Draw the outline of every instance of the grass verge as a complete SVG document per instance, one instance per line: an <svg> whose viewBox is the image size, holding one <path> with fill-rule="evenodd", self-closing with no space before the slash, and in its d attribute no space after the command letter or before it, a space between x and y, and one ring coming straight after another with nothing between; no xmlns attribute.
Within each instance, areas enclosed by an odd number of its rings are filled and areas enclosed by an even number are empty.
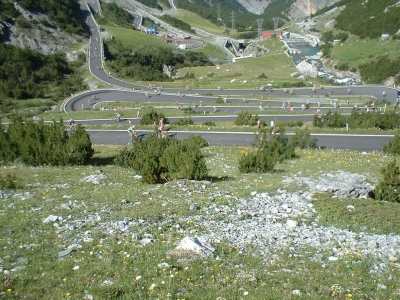
<svg viewBox="0 0 400 300"><path fill-rule="evenodd" d="M313 257L327 257L331 254L311 248L294 250L289 248L279 253L272 253L268 261L262 260L254 247L243 251L225 241L218 243L212 258L175 257L170 254L183 237L202 234L214 229L201 227L199 220L208 218L201 211L190 208L195 202L201 206L234 207L239 199L246 200L252 192L274 194L278 188L293 191L299 190L298 186L281 186L282 178L293 175L317 178L323 174L340 170L365 174L372 185L380 179L379 169L388 161L389 157L376 153L362 154L358 152L310 150L297 151L300 158L276 166L276 172L264 174L242 174L238 172L237 161L241 154L249 151L250 147L207 147L204 151L213 181L205 186L200 182L187 182L152 185L143 184L135 178L136 172L113 166L112 161L120 147L95 145L96 152L89 166L67 167L29 167L18 164L0 167L0 177L12 173L19 189L2 191L0 205L0 250L0 268L7 271L19 267L10 273L0 272L0 295L6 299L24 298L29 299L117 299L265 299L266 294L268 299L395 299L399 292L398 282L400 265L395 263L388 266L385 272L377 274L370 272L374 265L373 259L358 253L346 253L337 261L316 262ZM398 217L400 206L396 203L382 203L371 200L340 200L321 194L313 203L323 226L332 226L377 234L398 233ZM78 244L70 254L62 258L56 258L59 252L74 244ZM87 180L94 175L105 175L99 184ZM155 242L144 245L138 241L138 236L150 238ZM343 207L351 202L358 209L351 213ZM49 224L43 221L51 215L58 217ZM123 224L129 224L129 235L123 229ZM369 166L366 173L365 164Z"/></svg>

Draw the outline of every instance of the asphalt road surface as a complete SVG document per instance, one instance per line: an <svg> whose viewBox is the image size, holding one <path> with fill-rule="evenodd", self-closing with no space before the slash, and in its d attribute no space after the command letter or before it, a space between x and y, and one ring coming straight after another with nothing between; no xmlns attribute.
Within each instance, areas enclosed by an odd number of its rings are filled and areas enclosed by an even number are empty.
<svg viewBox="0 0 400 300"><path fill-rule="evenodd" d="M200 116L190 116L196 122L215 121L219 119L226 120L232 120L237 117L229 114L247 108L252 110L257 109L254 102L259 101L251 98L262 95L270 98L276 96L278 100L262 100L263 104L276 109L282 109L283 102L291 101L296 111L301 109L301 103L305 102L304 95L309 99L310 106L315 108L318 101L325 105L337 96L356 96L360 95L376 97L379 101L385 99L393 104L397 98L397 91L393 88L382 86L346 86L317 88L305 88L293 89L294 94L289 96L288 91L266 87L249 90L227 90L222 87L213 86L211 82L207 89L200 89L186 90L186 86L181 89L161 89L161 95L155 95L152 87L143 86L119 80L106 72L103 67L103 52L99 27L85 4L81 6L91 35L89 51L89 71L96 77L109 85L110 89L88 91L75 96L68 100L63 107L65 112L91 108L96 105L117 101L122 102L141 102L148 101L160 103L164 102L173 103L178 102L178 106L191 106L195 103L199 112L204 111L208 115ZM320 134L315 136L318 140L318 146L330 149L345 149L365 151L381 151L383 146L394 136L388 135L336 135ZM254 140L254 133L232 132L206 132L170 131L170 134L175 134L178 138L182 139L193 133L200 134L212 145L250 145ZM126 130L88 130L93 143L100 144L126 145L129 141ZM313 117L313 111L311 108L311 114L288 114L263 115L261 110L258 115L266 122L272 119L279 121L291 121L299 119L310 121ZM217 107L221 110L228 110L226 115L212 115L215 102L219 95L237 107L226 105ZM76 120L82 124L111 124L117 121L110 119L104 120ZM98 10L97 1L91 0L88 5L93 12ZM139 119L133 117L122 120L128 126L128 122L138 123ZM347 93L350 87L351 94ZM145 97L147 92L150 98ZM172 122L175 118L170 118ZM296 98L297 95L302 97Z"/></svg>
<svg viewBox="0 0 400 300"><path fill-rule="evenodd" d="M383 145L389 143L387 142L394 137L390 135L351 135L329 134L313 134L310 136L317 138L317 146L326 149L356 150L365 152L382 151ZM200 134L211 145L245 146L251 145L255 139L255 133L233 132L202 132L176 131L170 130L169 135L176 135L177 138L182 139L186 138L192 134ZM124 146L129 144L128 134L126 130L87 130L93 144L120 145ZM152 134L152 132L150 131L137 130L137 135L146 134Z"/></svg>

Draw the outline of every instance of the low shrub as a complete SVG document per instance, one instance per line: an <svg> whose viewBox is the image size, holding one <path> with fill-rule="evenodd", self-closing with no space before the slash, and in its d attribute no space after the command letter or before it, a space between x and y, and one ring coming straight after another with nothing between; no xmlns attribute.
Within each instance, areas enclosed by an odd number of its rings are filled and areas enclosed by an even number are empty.
<svg viewBox="0 0 400 300"><path fill-rule="evenodd" d="M210 121L206 121L201 125L211 127L215 127L216 125L214 122Z"/></svg>
<svg viewBox="0 0 400 300"><path fill-rule="evenodd" d="M224 104L224 101L222 97L220 96L219 96L216 101L216 104Z"/></svg>
<svg viewBox="0 0 400 300"><path fill-rule="evenodd" d="M279 126L284 128L301 127L302 127L304 123L303 120L300 119L298 120L293 121L279 122Z"/></svg>
<svg viewBox="0 0 400 300"><path fill-rule="evenodd" d="M317 148L317 139L315 138L311 138L309 130L306 128L299 130L296 131L295 135L291 137L290 142L293 147L302 149L309 148L313 149Z"/></svg>
<svg viewBox="0 0 400 300"><path fill-rule="evenodd" d="M186 118L180 119L172 124L179 126L184 126L193 125L194 123L194 121L189 117L190 118Z"/></svg>
<svg viewBox="0 0 400 300"><path fill-rule="evenodd" d="M400 132L399 132L397 133L396 133L393 139L389 141L389 143L383 146L383 152L388 154L399 155L400 155Z"/></svg>
<svg viewBox="0 0 400 300"><path fill-rule="evenodd" d="M184 114L191 115L198 113L194 110L193 109L192 107L184 107L186 108L182 108L181 111L183 111Z"/></svg>
<svg viewBox="0 0 400 300"><path fill-rule="evenodd" d="M142 119L141 117L140 124L143 125L149 125L158 124L159 120L162 118L164 118L164 124L169 124L169 120L166 118L164 114L153 109L152 109L148 112L143 114Z"/></svg>
<svg viewBox="0 0 400 300"><path fill-rule="evenodd" d="M342 128L346 126L346 122L347 122L346 118L344 116L337 112L331 113L333 112L329 111L324 115L322 116L314 115L313 122L313 126L316 127L321 127L338 128Z"/></svg>
<svg viewBox="0 0 400 300"><path fill-rule="evenodd" d="M191 136L186 139L181 141L175 138L158 138L156 134L153 134L144 139L135 138L132 147L125 147L117 155L114 161L119 166L133 169L142 175L142 181L149 183L163 183L163 182L182 178L199 180L203 179L207 176L208 172L204 158L201 152L201 145L206 144L205 140L200 137Z"/></svg>
<svg viewBox="0 0 400 300"><path fill-rule="evenodd" d="M291 143L289 141L283 130L278 134L273 135L268 133L267 129L261 129L256 136L254 145L254 148L247 153L244 153L239 160L239 171L247 173L252 172L269 172L273 170L276 163L281 162L288 159L292 159L296 157L295 152L295 146Z"/></svg>
<svg viewBox="0 0 400 300"><path fill-rule="evenodd" d="M62 119L58 122L53 122L47 125L42 121L36 123L30 119L23 120L20 116L16 116L12 118L7 130L3 127L0 134L0 141L2 146L0 149L0 162L4 164L19 159L26 164L35 166L40 165L83 165L88 163L94 152L89 136L81 126L77 125L70 135L68 134L63 123Z"/></svg>
<svg viewBox="0 0 400 300"><path fill-rule="evenodd" d="M240 126L242 125L246 125L253 126L257 125L258 115L254 115L250 114L247 110L245 111L243 111L239 112L237 117L235 121L234 120L234 125Z"/></svg>
<svg viewBox="0 0 400 300"><path fill-rule="evenodd" d="M394 111L386 113L376 112L371 112L359 111L353 110L348 120L349 127L354 129L357 128L364 128L362 129L371 128L377 128L383 130L397 129L399 127L400 119L400 115L396 114Z"/></svg>
<svg viewBox="0 0 400 300"><path fill-rule="evenodd" d="M387 166L381 169L381 173L383 174L383 178L376 186L374 191L375 199L387 201L392 202L396 202L400 203L400 168L397 164L397 160L393 159Z"/></svg>
<svg viewBox="0 0 400 300"><path fill-rule="evenodd" d="M18 183L16 175L13 173L8 173L4 176L1 176L0 179L0 190L9 189L16 189L21 187L21 184Z"/></svg>

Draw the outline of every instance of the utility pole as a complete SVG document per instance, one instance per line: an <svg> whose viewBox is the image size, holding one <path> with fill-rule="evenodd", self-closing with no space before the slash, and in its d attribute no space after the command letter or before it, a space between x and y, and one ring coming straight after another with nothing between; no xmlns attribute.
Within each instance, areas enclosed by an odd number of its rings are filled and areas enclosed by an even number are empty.
<svg viewBox="0 0 400 300"><path fill-rule="evenodd" d="M221 21L219 20L221 20L220 9L220 4L218 1L217 10L217 20Z"/></svg>
<svg viewBox="0 0 400 300"><path fill-rule="evenodd" d="M256 22L257 20L258 28L258 38L261 39L262 33L262 27L263 19L257 19Z"/></svg>
<svg viewBox="0 0 400 300"><path fill-rule="evenodd" d="M231 16L232 26L232 30L236 29L235 28L235 14L233 10L232 9Z"/></svg>
<svg viewBox="0 0 400 300"><path fill-rule="evenodd" d="M279 17L275 17L273 18L272 18L274 25L274 31L276 31L278 29L279 23L280 18Z"/></svg>

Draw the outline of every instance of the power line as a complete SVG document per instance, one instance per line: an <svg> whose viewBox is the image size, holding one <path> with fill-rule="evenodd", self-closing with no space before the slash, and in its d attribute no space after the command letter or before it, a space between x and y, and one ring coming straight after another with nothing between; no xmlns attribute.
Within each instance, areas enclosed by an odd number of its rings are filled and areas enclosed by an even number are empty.
<svg viewBox="0 0 400 300"><path fill-rule="evenodd" d="M277 30L279 25L279 22L280 18L279 17L275 17L273 18L272 18L274 25L274 30Z"/></svg>
<svg viewBox="0 0 400 300"><path fill-rule="evenodd" d="M211 8L212 6L212 0L206 0L204 1L208 3Z"/></svg>
<svg viewBox="0 0 400 300"><path fill-rule="evenodd" d="M232 30L236 29L235 28L235 14L233 10L232 9L231 16L232 26Z"/></svg>
<svg viewBox="0 0 400 300"><path fill-rule="evenodd" d="M257 20L258 28L258 38L261 39L262 33L262 27L263 19L257 19L256 22Z"/></svg>

